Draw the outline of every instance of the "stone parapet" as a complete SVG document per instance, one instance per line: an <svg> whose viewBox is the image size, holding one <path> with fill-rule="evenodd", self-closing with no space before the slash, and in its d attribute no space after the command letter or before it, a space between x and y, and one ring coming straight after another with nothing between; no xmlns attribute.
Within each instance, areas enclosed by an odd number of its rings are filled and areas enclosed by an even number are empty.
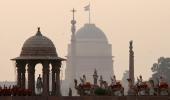
<svg viewBox="0 0 170 100"><path fill-rule="evenodd" d="M75 97L67 97L69 96L65 97L49 96L0 96L0 100L170 100L170 96L120 96L122 97L114 96L85 96L77 97L79 96Z"/></svg>

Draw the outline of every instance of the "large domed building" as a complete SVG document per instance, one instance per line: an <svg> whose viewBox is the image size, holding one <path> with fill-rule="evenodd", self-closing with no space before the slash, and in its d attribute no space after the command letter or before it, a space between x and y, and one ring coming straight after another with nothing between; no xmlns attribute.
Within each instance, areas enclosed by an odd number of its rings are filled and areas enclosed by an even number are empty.
<svg viewBox="0 0 170 100"><path fill-rule="evenodd" d="M104 32L94 24L86 24L76 32L72 34L71 44L68 45L67 66L66 64L66 81L70 81L67 83L70 83L69 87L72 87L73 82L74 78L78 79L84 75L86 75L87 80L93 82L93 75L95 68L98 72L98 74L103 76L103 79L109 82L110 82L110 76L114 75L113 74L113 70L112 49L112 45L108 43L108 40Z"/></svg>
<svg viewBox="0 0 170 100"><path fill-rule="evenodd" d="M94 42L92 41L99 42L108 42L107 37L106 38L105 33L99 28L95 26L97 25L93 24L85 24L84 26L77 31L76 36L76 40L80 42L81 41L85 41Z"/></svg>
<svg viewBox="0 0 170 100"><path fill-rule="evenodd" d="M79 57L83 57L81 56L86 57L88 56L93 57L98 57L100 59L102 57L110 57L112 59L111 49L111 45L109 44L108 43L107 37L106 37L105 33L94 24L85 24L84 26L77 31L76 36L76 55ZM96 64L94 67L97 68Z"/></svg>

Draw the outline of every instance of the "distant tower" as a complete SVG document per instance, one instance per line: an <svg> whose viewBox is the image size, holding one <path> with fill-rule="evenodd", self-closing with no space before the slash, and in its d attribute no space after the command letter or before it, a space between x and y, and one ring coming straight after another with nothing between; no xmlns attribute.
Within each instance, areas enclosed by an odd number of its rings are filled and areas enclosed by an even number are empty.
<svg viewBox="0 0 170 100"><path fill-rule="evenodd" d="M71 65L73 68L71 70L72 73L71 76L70 80L71 78L70 82L73 81L74 77L75 79L75 73L74 75L75 71L76 70L74 70L76 66L75 65L76 61L75 63L76 59L75 60L76 56L76 35L75 37L76 29L76 25L75 27L76 23L75 16L74 15L76 11L73 7L72 13L73 11L73 18L71 22L72 25L71 30L72 33L71 38L71 61L72 59Z"/></svg>
<svg viewBox="0 0 170 100"><path fill-rule="evenodd" d="M70 59L70 61L66 63L69 63L70 67L66 68L68 69L66 72L67 76L70 76L68 77L70 78L66 77L66 80L69 81L69 87L72 87L73 86L73 82L72 81L74 80L76 71L75 68L76 70L75 62L76 64L76 35L75 37L76 29L76 25L75 14L76 10L73 8L72 12L73 14L73 19L71 21L72 26L71 27L71 31L72 33L71 38L71 42L70 49L71 47L70 51L69 49L70 55L67 56L67 59Z"/></svg>
<svg viewBox="0 0 170 100"><path fill-rule="evenodd" d="M130 41L129 44L130 44L129 49L129 77L132 81L132 84L134 84L134 56L133 45L133 41Z"/></svg>
<svg viewBox="0 0 170 100"><path fill-rule="evenodd" d="M71 29L72 34L71 39L71 43L74 44L76 40L75 34L76 30L76 25L75 27L76 22L74 14L75 14L76 11L73 7L72 13L73 11L73 19L71 21L72 26ZM73 48L72 47L72 49L73 49Z"/></svg>

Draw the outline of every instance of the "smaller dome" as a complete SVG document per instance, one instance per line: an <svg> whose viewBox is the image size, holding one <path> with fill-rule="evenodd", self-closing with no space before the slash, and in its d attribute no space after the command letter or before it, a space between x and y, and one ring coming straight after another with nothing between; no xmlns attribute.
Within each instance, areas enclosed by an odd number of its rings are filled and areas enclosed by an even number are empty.
<svg viewBox="0 0 170 100"><path fill-rule="evenodd" d="M108 41L106 36L102 30L95 26L95 24L85 24L84 27L81 28L77 31L76 36L76 40L81 41L98 41L107 42Z"/></svg>
<svg viewBox="0 0 170 100"><path fill-rule="evenodd" d="M58 56L56 50L56 49L53 43L50 39L45 36L42 35L40 31L40 28L38 28L38 30L35 36L33 36L27 39L24 44L22 48L22 50L20 56L10 60L62 60L60 61L66 60L66 59L59 57Z"/></svg>
<svg viewBox="0 0 170 100"><path fill-rule="evenodd" d="M48 38L42 35L40 31L40 28L38 28L38 30L35 36L33 36L27 39L24 44L22 48L22 50L20 56L10 60L66 60L60 57L58 57L55 46L54 45L52 41Z"/></svg>
<svg viewBox="0 0 170 100"><path fill-rule="evenodd" d="M33 36L26 40L22 48L22 50L20 56L23 57L21 56L25 56L38 57L36 56L41 57L48 57L53 56L57 57L56 49L52 41L48 38L42 35L40 31L40 28L38 28L38 30L35 36Z"/></svg>

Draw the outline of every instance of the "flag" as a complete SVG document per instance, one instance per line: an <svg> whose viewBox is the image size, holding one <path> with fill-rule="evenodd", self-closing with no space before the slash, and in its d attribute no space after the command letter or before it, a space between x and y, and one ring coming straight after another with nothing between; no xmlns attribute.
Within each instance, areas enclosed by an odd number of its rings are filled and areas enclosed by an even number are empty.
<svg viewBox="0 0 170 100"><path fill-rule="evenodd" d="M84 7L84 9L85 11L89 11L90 9L90 4Z"/></svg>

